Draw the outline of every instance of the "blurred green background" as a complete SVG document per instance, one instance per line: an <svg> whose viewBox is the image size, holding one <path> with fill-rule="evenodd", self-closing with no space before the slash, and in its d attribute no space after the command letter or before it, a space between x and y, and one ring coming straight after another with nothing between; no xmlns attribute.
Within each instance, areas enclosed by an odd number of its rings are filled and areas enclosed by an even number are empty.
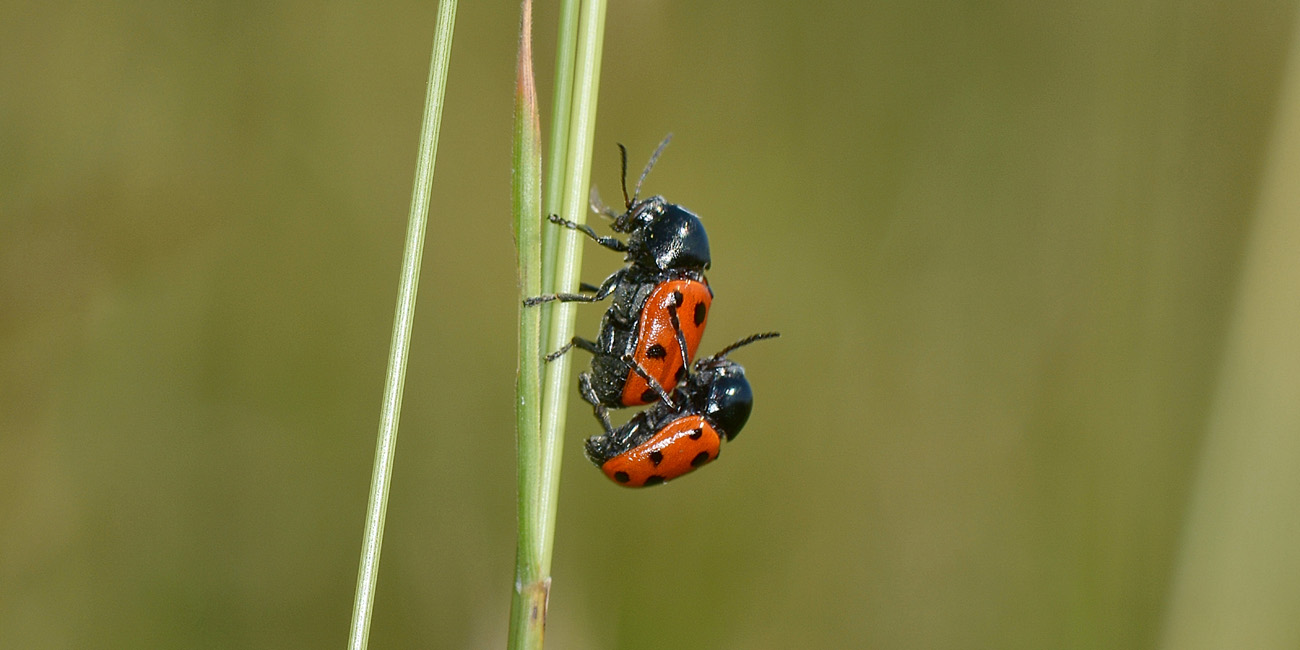
<svg viewBox="0 0 1300 650"><path fill-rule="evenodd" d="M1289 193L1280 126L1300 103L1285 97L1296 6L1290 2L728 2L674 1L610 2L593 180L611 198L618 184L616 141L628 144L635 169L669 130L677 136L646 185L702 215L712 238L716 300L704 352L756 331L780 329L785 337L738 352L758 395L753 419L721 463L660 489L619 490L582 458L580 440L597 431L587 409L572 404L564 460L548 638L554 648L1175 648L1198 620L1217 630L1263 599L1269 642L1214 647L1300 647L1294 597L1300 504L1226 523L1196 494L1223 495L1262 473L1255 496L1291 493L1293 451L1263 443L1249 447L1281 468L1261 473L1231 446L1254 430L1233 419L1232 394L1259 395L1234 351L1259 346L1273 406L1300 396L1296 350L1269 347L1292 337L1297 269L1251 259L1274 188ZM0 22L0 648L341 648L349 620L436 3L4 3ZM504 643L514 556L513 389L516 295L509 218L511 107L518 6L464 1L459 11L371 647L498 648ZM1242 553L1266 566L1229 589L1197 575L1228 566L1215 548L1258 517L1269 520ZM542 2L536 20L542 106L548 107L556 7ZM588 245L583 278L594 282L619 266L618 257ZM1286 441L1300 434L1295 410L1264 418ZM1250 301L1251 277L1271 278L1283 299ZM586 308L577 328L594 334L601 309ZM1220 489L1203 475L1230 456ZM1276 325L1257 338L1244 323L1256 317ZM1235 596L1196 609L1203 594Z"/></svg>

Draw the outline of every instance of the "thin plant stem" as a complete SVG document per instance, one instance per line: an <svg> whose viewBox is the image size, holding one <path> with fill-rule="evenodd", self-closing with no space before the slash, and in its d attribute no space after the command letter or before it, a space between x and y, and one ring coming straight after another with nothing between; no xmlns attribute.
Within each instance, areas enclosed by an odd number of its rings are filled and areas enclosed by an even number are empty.
<svg viewBox="0 0 1300 650"><path fill-rule="evenodd" d="M540 399L541 391L540 337L542 313L537 307L524 306L522 299L540 294L542 283L541 236L541 156L540 129L532 61L531 34L531 0L523 0L517 68L513 157L512 200L519 280L519 335L516 386L517 484L517 540L515 586L512 600L509 647L540 647L544 630L545 584L541 582L539 548L534 538L538 529L534 523L542 520L538 499L541 465Z"/></svg>
<svg viewBox="0 0 1300 650"><path fill-rule="evenodd" d="M535 459L524 459L522 445L520 463L533 462L537 467L520 468L520 526L516 581L509 645L513 650L540 650L543 645L550 585L550 571L555 528L565 414L569 392L569 359L566 355L547 365L543 375L540 420L541 427ZM567 127L563 177L558 202L562 216L579 224L585 221L603 32L606 5L604 0L591 0L582 4L578 13L572 96ZM570 291L576 287L581 258L581 241L573 230L558 232L553 274L555 290ZM574 321L573 304L557 303L545 316L548 320L548 349L557 349L572 336Z"/></svg>
<svg viewBox="0 0 1300 650"><path fill-rule="evenodd" d="M388 364L385 380L375 458L363 535L363 543L348 644L349 650L362 650L367 647L386 513L404 383L428 213L457 1L443 0L439 4L412 197Z"/></svg>
<svg viewBox="0 0 1300 650"><path fill-rule="evenodd" d="M562 0L560 10L557 38L549 148L543 180L543 215L559 214L564 188L564 171L568 156L569 132L573 94L574 64L576 59L579 7L579 0ZM541 293L555 293L555 272L560 228L548 226L542 232L541 256L542 262ZM549 341L549 317L553 305L546 304L541 307L543 318L540 341Z"/></svg>
<svg viewBox="0 0 1300 650"><path fill-rule="evenodd" d="M1189 506L1168 597L1159 647L1165 650L1208 650L1220 648L1295 648L1300 640L1300 625L1295 614L1300 608L1300 553L1295 540L1300 517L1300 436L1300 414L1295 387L1300 381L1300 302L1295 301L1300 275L1294 252L1300 240L1300 200L1295 183L1300 171L1300 24L1297 20L1284 73L1250 233L1243 250L1234 308L1228 325L1219 378L1212 399L1196 474L1189 490Z"/></svg>
<svg viewBox="0 0 1300 650"><path fill-rule="evenodd" d="M585 222L596 113L606 2L602 0L591 0L582 4L579 19L579 33L575 73L574 100L570 123L569 142L561 214L565 219L580 224ZM546 365L543 384L542 421L543 466L540 499L545 519L542 525L542 571L549 575L561 462L562 440L568 396L574 390L569 381L571 355L565 355ZM559 237L555 286L558 291L572 292L577 286L581 260L581 239L576 231L565 228ZM550 315L551 322L547 349L556 350L572 338L575 319L574 304L557 302Z"/></svg>

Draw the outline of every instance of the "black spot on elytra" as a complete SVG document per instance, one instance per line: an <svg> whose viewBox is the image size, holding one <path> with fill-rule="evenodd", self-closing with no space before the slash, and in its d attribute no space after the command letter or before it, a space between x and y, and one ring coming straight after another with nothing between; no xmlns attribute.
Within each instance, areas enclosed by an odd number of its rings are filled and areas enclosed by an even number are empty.
<svg viewBox="0 0 1300 650"><path fill-rule="evenodd" d="M706 451L701 451L694 457L690 463L692 467L699 467L708 462L710 458L709 457L709 453Z"/></svg>
<svg viewBox="0 0 1300 650"><path fill-rule="evenodd" d="M681 307L684 302L684 297L681 291L674 291L672 295L672 305L675 307Z"/></svg>
<svg viewBox="0 0 1300 650"><path fill-rule="evenodd" d="M645 486L651 486L660 484L664 482L665 478L659 475L652 475L647 478L643 484Z"/></svg>
<svg viewBox="0 0 1300 650"><path fill-rule="evenodd" d="M705 320L707 313L707 308L703 302L701 302L696 304L693 316L695 325L700 326Z"/></svg>
<svg viewBox="0 0 1300 650"><path fill-rule="evenodd" d="M646 357L653 359L661 359L667 357L667 351L663 345L656 343L649 346L646 351Z"/></svg>
<svg viewBox="0 0 1300 650"><path fill-rule="evenodd" d="M650 453L649 457L652 463L657 466L662 462L664 455L659 451L654 451Z"/></svg>
<svg viewBox="0 0 1300 650"><path fill-rule="evenodd" d="M701 438L703 432L702 428L698 428L689 434L689 438L693 440L697 440Z"/></svg>
<svg viewBox="0 0 1300 650"><path fill-rule="evenodd" d="M641 400L644 402L653 402L658 398L658 394L652 389L646 389L641 395Z"/></svg>
<svg viewBox="0 0 1300 650"><path fill-rule="evenodd" d="M614 478L617 482L622 483L626 483L630 480L630 476L625 472L619 471L615 473Z"/></svg>

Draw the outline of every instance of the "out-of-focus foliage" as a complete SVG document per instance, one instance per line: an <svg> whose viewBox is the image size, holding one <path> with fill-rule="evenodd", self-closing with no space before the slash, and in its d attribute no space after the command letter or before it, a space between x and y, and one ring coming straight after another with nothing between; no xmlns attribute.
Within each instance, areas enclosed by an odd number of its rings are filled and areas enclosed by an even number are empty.
<svg viewBox="0 0 1300 650"><path fill-rule="evenodd" d="M570 414L547 637L556 648L1148 648L1160 640L1202 446L1222 384L1241 274L1270 153L1296 10L1289 2L1201 3L724 3L695 1L610 4L594 179L609 199L618 193L617 141L628 144L635 169L668 130L677 136L646 185L701 214L711 231L716 299L704 352L755 331L782 330L781 340L739 351L758 395L754 416L721 462L668 486L638 492L616 488L582 459L579 442L597 426L577 399ZM434 4L124 2L0 6L0 623L2 647L331 647L346 637L434 16ZM494 648L504 643L514 550L513 395L516 295L509 216L511 109L517 4L460 6L372 638L376 647ZM548 89L554 7L537 7L538 87ZM595 281L619 265L617 257L590 247L583 276ZM595 332L601 309L583 309L578 331ZM1276 377L1298 394L1297 368Z"/></svg>

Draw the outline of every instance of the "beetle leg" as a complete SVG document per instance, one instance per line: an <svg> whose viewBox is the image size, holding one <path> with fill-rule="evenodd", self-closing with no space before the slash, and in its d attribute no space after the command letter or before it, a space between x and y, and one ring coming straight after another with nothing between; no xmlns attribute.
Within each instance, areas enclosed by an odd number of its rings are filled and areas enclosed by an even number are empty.
<svg viewBox="0 0 1300 650"><path fill-rule="evenodd" d="M618 252L625 252L629 249L626 244L617 238L610 236L600 236L589 226L585 224L581 224L561 218L557 215L551 215L547 218L553 223L584 233L594 241L602 246Z"/></svg>
<svg viewBox="0 0 1300 650"><path fill-rule="evenodd" d="M672 408L677 408L670 396L658 380L653 377L630 355L624 355L621 360L626 364L647 383L650 388L656 393L663 402Z"/></svg>
<svg viewBox="0 0 1300 650"><path fill-rule="evenodd" d="M594 294L589 296L581 294L568 293L546 294L524 299L523 304L527 306L533 306L553 301L568 302L598 302L606 298L613 292L622 276L621 271L611 275L596 289Z"/></svg>
<svg viewBox="0 0 1300 650"><path fill-rule="evenodd" d="M677 305L673 305L669 307L669 316L679 348L682 365L681 367L683 373L689 372L689 359L686 341L683 332L678 314ZM685 379L685 373L681 378Z"/></svg>
<svg viewBox="0 0 1300 650"><path fill-rule="evenodd" d="M591 377L590 373L584 372L579 374L579 389L581 397L593 406L593 411L596 417L601 423L605 430L607 435L613 435L613 428L608 414L608 410L599 400L591 383Z"/></svg>
<svg viewBox="0 0 1300 650"><path fill-rule="evenodd" d="M574 337L571 342L565 345L558 350L546 356L545 359L548 363L554 361L575 347L584 350L593 354L597 354L597 348L595 343L589 340L578 337Z"/></svg>

